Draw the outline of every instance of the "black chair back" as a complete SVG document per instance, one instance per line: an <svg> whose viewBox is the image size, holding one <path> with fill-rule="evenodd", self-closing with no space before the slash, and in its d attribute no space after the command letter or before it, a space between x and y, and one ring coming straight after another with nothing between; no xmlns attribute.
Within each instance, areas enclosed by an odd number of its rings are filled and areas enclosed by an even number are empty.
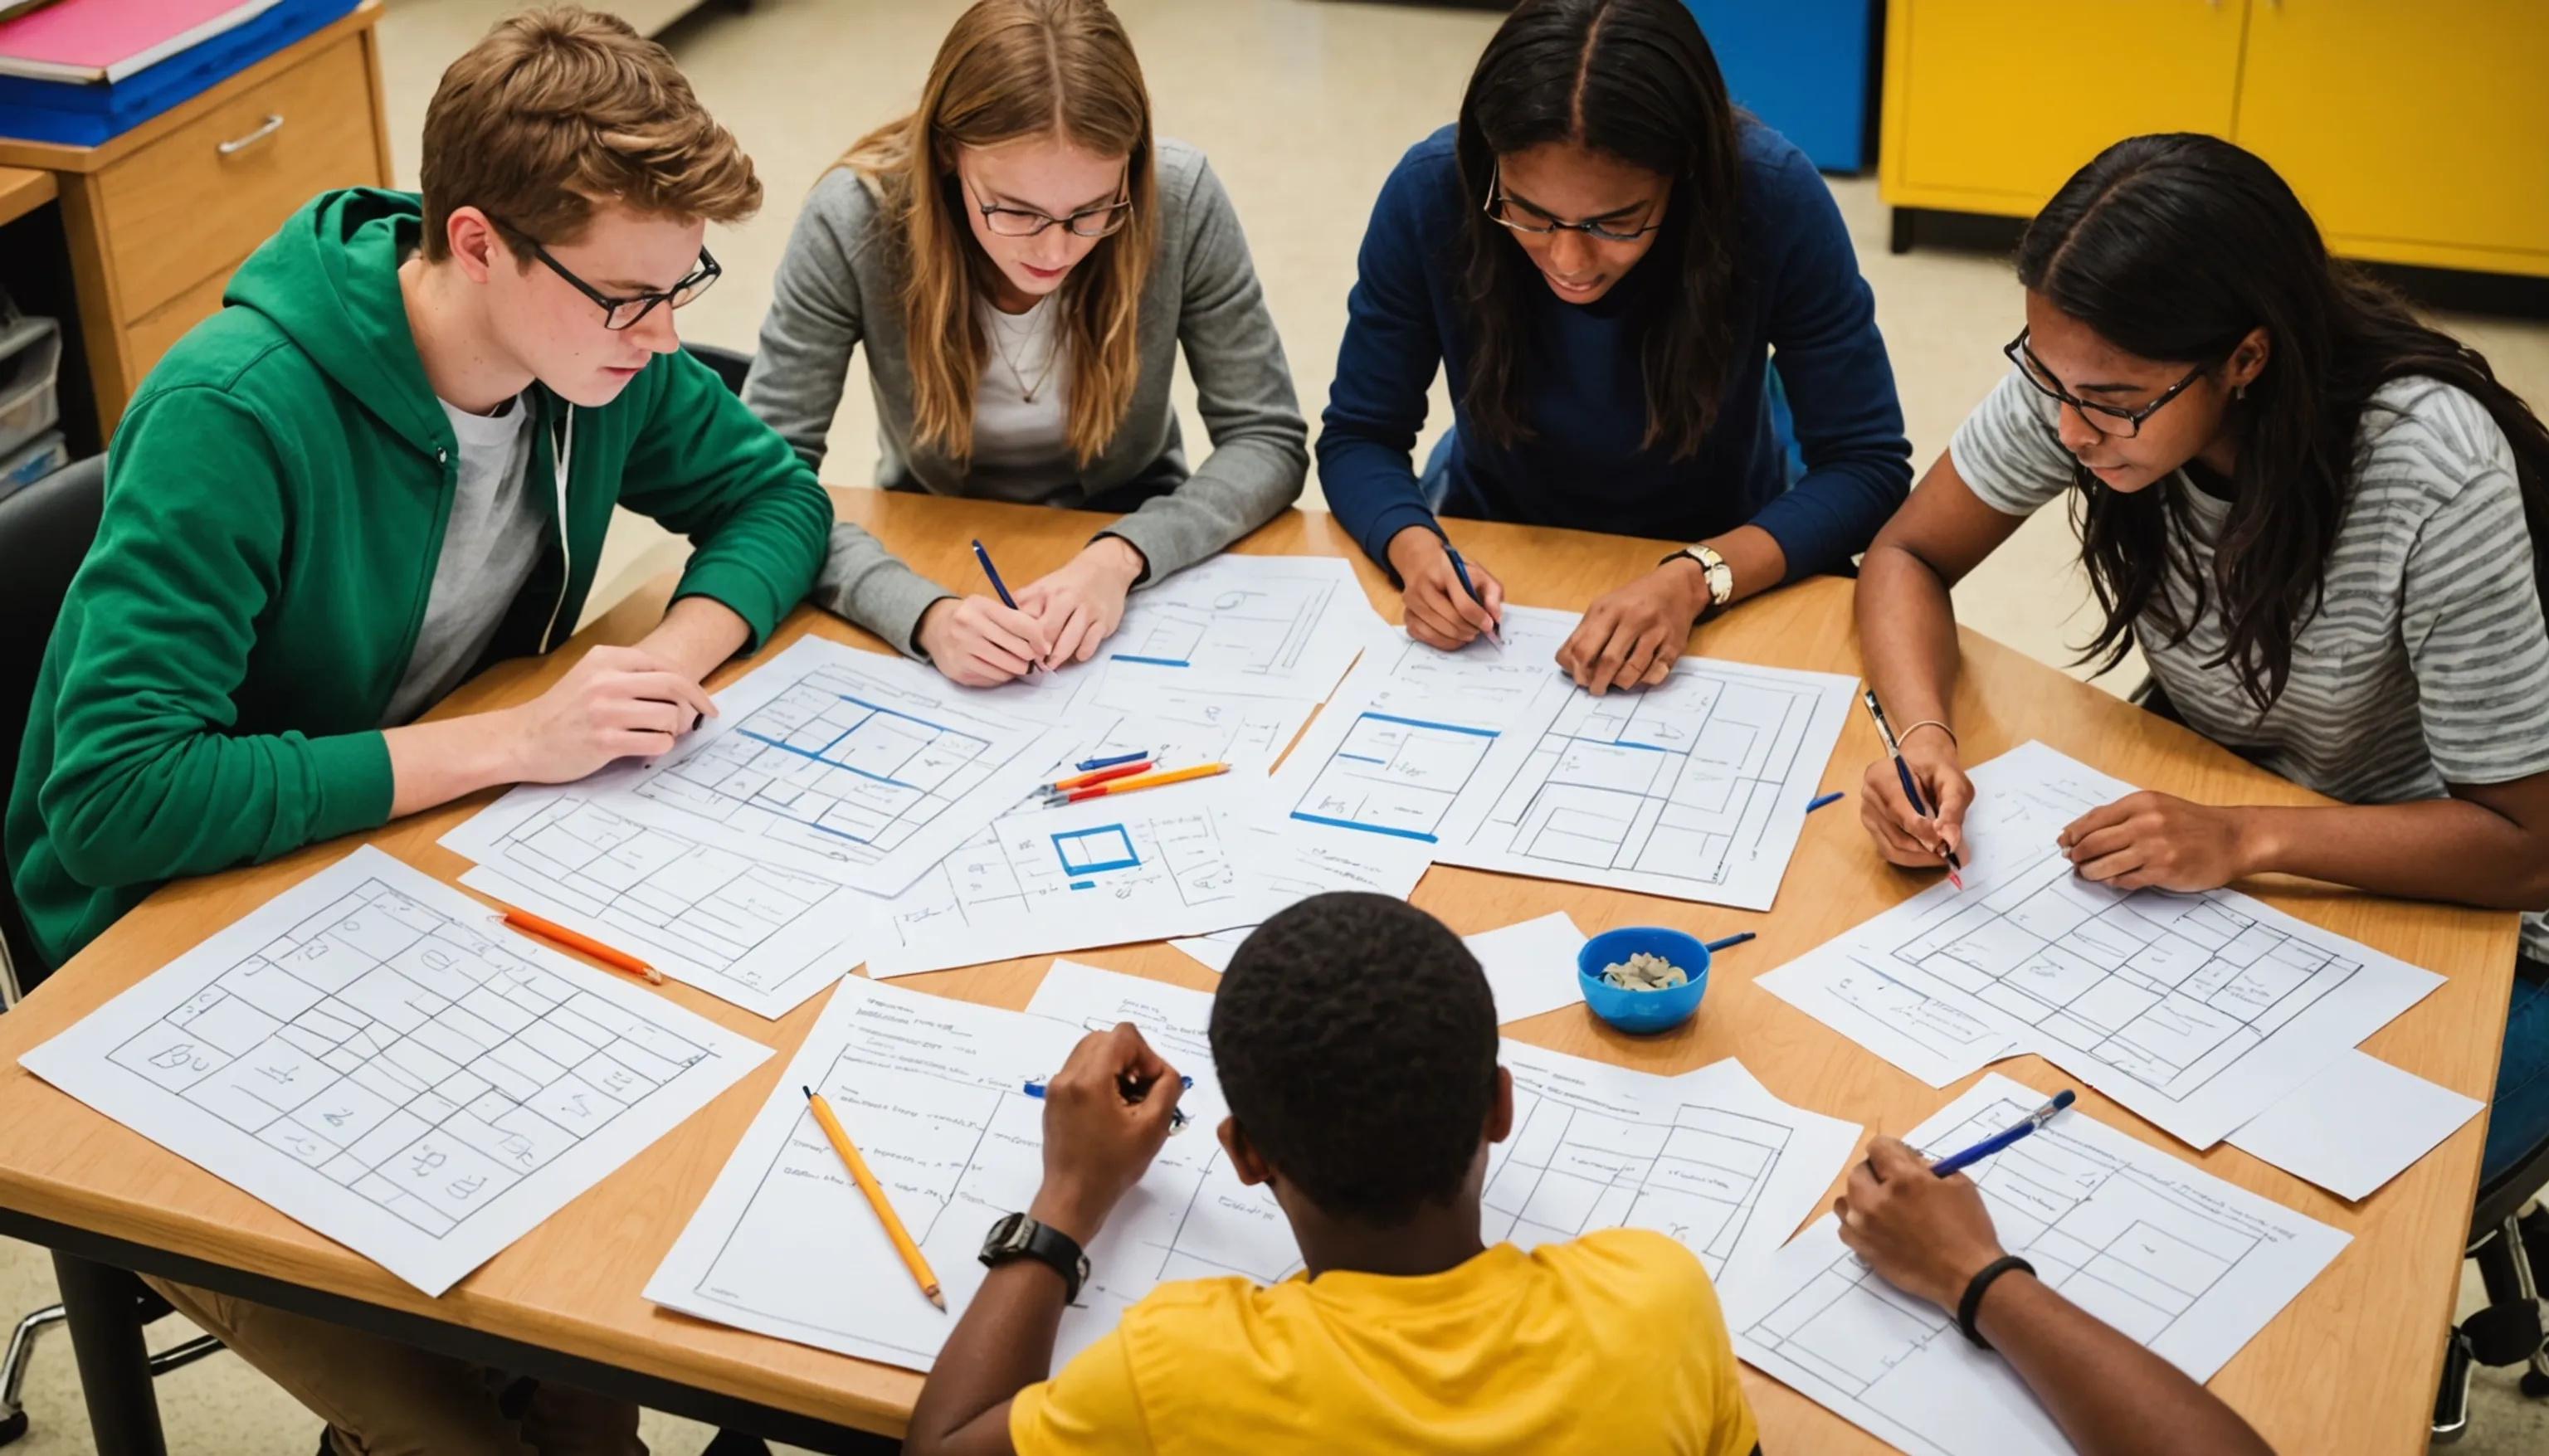
<svg viewBox="0 0 2549 1456"><path fill-rule="evenodd" d="M0 622L8 625L0 633L0 750L12 784L39 672L67 589L95 537L101 517L106 458L101 454L71 464L0 500ZM23 989L31 989L50 970L29 939L13 886L0 874L0 929Z"/></svg>
<svg viewBox="0 0 2549 1456"><path fill-rule="evenodd" d="M734 395L741 396L754 355L706 343L685 342L682 346L685 351L708 366Z"/></svg>

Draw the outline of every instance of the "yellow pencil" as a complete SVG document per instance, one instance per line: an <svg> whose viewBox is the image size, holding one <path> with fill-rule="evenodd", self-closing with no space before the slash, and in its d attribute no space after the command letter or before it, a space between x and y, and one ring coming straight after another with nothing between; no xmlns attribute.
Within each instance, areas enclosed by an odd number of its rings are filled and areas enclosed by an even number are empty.
<svg viewBox="0 0 2549 1456"><path fill-rule="evenodd" d="M1075 803L1090 798L1166 785L1226 773L1230 769L1226 763L1216 763L1111 780L1071 791L1047 791L1047 803Z"/></svg>
<svg viewBox="0 0 2549 1456"><path fill-rule="evenodd" d="M925 1297L943 1313L947 1308L938 1279L890 1203L885 1192L824 1099L809 1087L803 1089L814 1117L874 1210Z"/></svg>

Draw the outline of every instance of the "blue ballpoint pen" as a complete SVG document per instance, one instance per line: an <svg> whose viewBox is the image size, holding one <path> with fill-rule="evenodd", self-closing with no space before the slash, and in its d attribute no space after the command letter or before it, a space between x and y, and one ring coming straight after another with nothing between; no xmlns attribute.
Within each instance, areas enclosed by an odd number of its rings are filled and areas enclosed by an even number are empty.
<svg viewBox="0 0 2549 1456"><path fill-rule="evenodd" d="M1023 1085L1024 1095L1042 1101L1047 1096L1047 1084L1044 1079L1028 1080ZM1191 1120L1182 1109L1173 1109L1171 1116L1171 1133L1181 1131ZM1128 1101L1137 1101L1136 1089L1128 1080L1118 1085ZM1190 1090L1194 1084L1191 1075L1180 1075L1181 1089Z"/></svg>
<svg viewBox="0 0 2549 1456"><path fill-rule="evenodd" d="M1017 605L993 564L986 548L978 538L970 543L982 569L1002 604L1012 610L1017 610Z"/></svg>
<svg viewBox="0 0 2549 1456"><path fill-rule="evenodd" d="M1447 554L1463 591L1483 608L1485 603L1474 587L1466 571L1464 562L1458 550L1446 543ZM1501 646L1501 635L1491 621L1485 633L1494 644Z"/></svg>
<svg viewBox="0 0 2549 1456"><path fill-rule="evenodd" d="M1932 1166L1935 1176L1946 1177L2007 1147L2041 1129L2054 1115L2072 1105L2077 1098L2074 1090L2064 1089L2016 1125L1961 1151L1951 1154Z"/></svg>
<svg viewBox="0 0 2549 1456"><path fill-rule="evenodd" d="M1934 812L1924 801L1872 687L1862 692L1862 703L1873 721L1898 775L1899 781L1912 808L1924 818L1935 818ZM1940 853L1946 866L1948 879L1961 890L1962 886L1959 862L1953 850L1942 846Z"/></svg>
<svg viewBox="0 0 2549 1456"><path fill-rule="evenodd" d="M1107 757L1086 759L1079 762L1074 766L1076 771L1085 773L1096 771L1142 761L1151 757L1152 751L1144 750Z"/></svg>

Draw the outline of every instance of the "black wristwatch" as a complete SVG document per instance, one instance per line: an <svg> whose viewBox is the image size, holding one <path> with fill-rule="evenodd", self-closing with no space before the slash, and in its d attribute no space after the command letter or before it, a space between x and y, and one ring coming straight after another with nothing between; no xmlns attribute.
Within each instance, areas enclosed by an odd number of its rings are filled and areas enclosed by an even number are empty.
<svg viewBox="0 0 2549 1456"><path fill-rule="evenodd" d="M979 1256L985 1266L994 1268L1021 1258L1033 1259L1052 1267L1066 1282L1066 1304L1075 1303L1089 1273L1089 1262L1080 1244L1070 1236L1021 1213L1011 1213L997 1220L989 1231Z"/></svg>

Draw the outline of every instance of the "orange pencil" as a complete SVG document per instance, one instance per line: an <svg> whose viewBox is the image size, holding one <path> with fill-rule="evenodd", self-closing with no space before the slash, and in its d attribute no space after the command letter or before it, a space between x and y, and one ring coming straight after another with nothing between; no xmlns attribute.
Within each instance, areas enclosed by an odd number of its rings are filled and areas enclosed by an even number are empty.
<svg viewBox="0 0 2549 1456"><path fill-rule="evenodd" d="M1225 763L1216 763L1115 780L1050 796L1053 802L1074 803L1090 798L1172 784L1224 774L1230 767Z"/></svg>
<svg viewBox="0 0 2549 1456"><path fill-rule="evenodd" d="M826 1101L809 1087L803 1089L813 1115L876 1213L902 1259L917 1282L925 1298L944 1313L946 1306L938 1279L890 1203L885 1192L829 1107Z"/></svg>
<svg viewBox="0 0 2549 1456"><path fill-rule="evenodd" d="M651 984L662 984L665 978L661 972L643 960L570 929L519 908L506 907L502 919L507 925L581 953L614 967L640 976Z"/></svg>
<svg viewBox="0 0 2549 1456"><path fill-rule="evenodd" d="M1080 774L1057 780L1045 786L1047 792L1065 792L1111 780L1148 773L1154 767L1148 758L1139 761Z"/></svg>

